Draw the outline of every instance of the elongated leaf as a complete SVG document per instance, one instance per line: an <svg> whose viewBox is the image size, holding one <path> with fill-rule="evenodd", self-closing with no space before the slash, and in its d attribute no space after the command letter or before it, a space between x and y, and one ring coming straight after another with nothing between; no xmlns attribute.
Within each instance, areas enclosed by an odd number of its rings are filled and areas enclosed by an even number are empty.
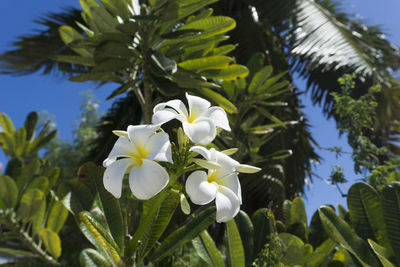
<svg viewBox="0 0 400 267"><path fill-rule="evenodd" d="M216 70L217 69L207 70L206 70L200 73L208 78L218 79L227 80L235 80L239 78L244 78L248 75L249 71L245 66L234 64L233 64L222 69Z"/></svg>
<svg viewBox="0 0 400 267"><path fill-rule="evenodd" d="M38 122L39 116L37 112L30 112L26 118L24 125L26 132L26 140L28 141L32 140L37 122Z"/></svg>
<svg viewBox="0 0 400 267"><path fill-rule="evenodd" d="M318 247L316 249L311 255L311 253L303 257L302 261L303 263L308 265L309 266L321 266L332 254L335 249L336 245L336 241L335 243L332 239L327 239Z"/></svg>
<svg viewBox="0 0 400 267"><path fill-rule="evenodd" d="M82 267L90 267L107 266L111 266L112 264L105 259L98 251L88 248L90 249L85 249L81 251L79 258L79 262Z"/></svg>
<svg viewBox="0 0 400 267"><path fill-rule="evenodd" d="M174 1L170 1L168 5L165 9L162 9L162 12L161 21L166 22L173 21L177 21L195 12L208 5L218 1L219 0L187 0L183 1L175 0Z"/></svg>
<svg viewBox="0 0 400 267"><path fill-rule="evenodd" d="M253 259L257 257L260 252L263 248L266 243L269 236L272 230L271 224L274 224L274 218L268 216L268 210L267 208L263 208L258 210L252 215L252 220L254 227L254 246Z"/></svg>
<svg viewBox="0 0 400 267"><path fill-rule="evenodd" d="M213 240L207 231L206 230L202 232L198 238L199 239L204 250L206 252L211 264L211 266L218 267L224 267L225 265L224 261Z"/></svg>
<svg viewBox="0 0 400 267"><path fill-rule="evenodd" d="M131 89L134 87L134 83L133 82L129 82L125 84L124 84L113 91L106 99L107 100L109 100L121 94L122 94Z"/></svg>
<svg viewBox="0 0 400 267"><path fill-rule="evenodd" d="M244 267L245 265L245 258L243 246L239 231L237 227L234 218L226 223L227 239L228 244L229 258L230 266L235 267Z"/></svg>
<svg viewBox="0 0 400 267"><path fill-rule="evenodd" d="M191 243L194 248L196 252L199 256L204 262L207 266L213 266L213 263L200 237L195 237L197 238L192 239Z"/></svg>
<svg viewBox="0 0 400 267"><path fill-rule="evenodd" d="M322 206L318 211L324 228L329 237L335 241L340 244L363 264L371 266L378 266L378 263L375 258L372 254L366 242L356 235L348 224L336 214L332 208L326 206Z"/></svg>
<svg viewBox="0 0 400 267"><path fill-rule="evenodd" d="M70 192L69 196L64 198L63 202L65 206L70 212L76 216L82 211L86 210L90 210L93 202L93 196L89 188L83 183L76 180L71 180L63 185Z"/></svg>
<svg viewBox="0 0 400 267"><path fill-rule="evenodd" d="M7 134L13 135L15 130L14 127L14 126L10 118L4 113L0 113L0 125L4 132L9 133Z"/></svg>
<svg viewBox="0 0 400 267"><path fill-rule="evenodd" d="M161 236L165 230L169 223L174 213L176 208L180 202L180 198L178 193L170 191L168 195L162 203L160 207L157 215L154 219L148 226L147 230L142 239L142 256L146 256L146 255L152 248L157 241Z"/></svg>
<svg viewBox="0 0 400 267"><path fill-rule="evenodd" d="M211 56L207 57L192 59L184 61L178 64L178 66L187 70L201 71L211 69L221 69L227 67L233 60L232 58L224 56Z"/></svg>
<svg viewBox="0 0 400 267"><path fill-rule="evenodd" d="M18 194L18 189L13 179L5 175L0 175L0 201L3 205L4 203L5 208L14 208L17 202Z"/></svg>
<svg viewBox="0 0 400 267"><path fill-rule="evenodd" d="M382 193L383 197L383 210L384 220L386 224L388 237L392 249L395 255L398 262L400 262L400 254L396 252L400 251L400 182L394 182L389 185L385 187Z"/></svg>
<svg viewBox="0 0 400 267"><path fill-rule="evenodd" d="M41 206L43 201L45 201L43 192L37 189L33 189L25 193L24 194L21 199L19 207L17 213L19 218L20 218L25 222L31 219L39 210Z"/></svg>
<svg viewBox="0 0 400 267"><path fill-rule="evenodd" d="M94 58L80 56L72 55L55 55L51 57L51 58L56 61L61 62L73 64L75 64L87 66L94 66L96 65L94 60L92 59Z"/></svg>
<svg viewBox="0 0 400 267"><path fill-rule="evenodd" d="M61 38L66 45L67 43L67 45L76 40L84 39L84 37L78 32L73 28L69 26L61 26L59 29L59 33ZM90 58L92 55L87 49L79 48L72 48L75 52L84 57L86 57Z"/></svg>
<svg viewBox="0 0 400 267"><path fill-rule="evenodd" d="M259 87L263 85L268 79L272 73L273 70L272 66L267 66L263 68L260 71L255 74L248 88L249 93L255 93L257 92Z"/></svg>
<svg viewBox="0 0 400 267"><path fill-rule="evenodd" d="M386 248L381 246L372 240L368 238L368 242L371 247L380 261L383 266L384 267L394 267L394 266L389 260L389 256L390 258L393 254L390 253Z"/></svg>
<svg viewBox="0 0 400 267"><path fill-rule="evenodd" d="M390 247L388 238L387 237L386 227L383 216L382 205L380 197L373 187L365 183L357 183L352 185L348 193L347 202L349 210L351 223L357 234L364 239L373 238L386 247Z"/></svg>
<svg viewBox="0 0 400 267"><path fill-rule="evenodd" d="M118 248L116 244L109 233L105 230L102 225L93 218L89 212L84 211L79 213L79 218L81 222L79 226L82 232L85 236L102 254L106 256L109 261L117 263L117 264L123 262L118 253Z"/></svg>
<svg viewBox="0 0 400 267"><path fill-rule="evenodd" d="M240 234L241 239L243 244L244 252L245 256L246 266L251 266L253 260L254 242L254 228L251 220L249 216L243 211L239 211L238 215L234 218L238 229Z"/></svg>
<svg viewBox="0 0 400 267"><path fill-rule="evenodd" d="M208 228L211 223L215 221L215 207L210 207L197 215L186 224L178 229L168 236L154 252L149 257L150 260L160 260L171 253L174 249L183 244L191 240L198 235L203 231Z"/></svg>
<svg viewBox="0 0 400 267"><path fill-rule="evenodd" d="M104 167L98 167L93 163L89 162L81 166L78 171L78 177L83 178L88 178L91 182L95 186L100 198L102 208L113 238L117 244L119 249L119 250L123 256L123 251L125 239L124 232L124 226L121 208L120 205L119 200L106 191L103 184L103 179Z"/></svg>
<svg viewBox="0 0 400 267"><path fill-rule="evenodd" d="M230 114L237 113L237 109L231 102L221 95L210 89L206 88L201 88L203 89L199 89L202 95L206 96L206 97L219 105Z"/></svg>
<svg viewBox="0 0 400 267"><path fill-rule="evenodd" d="M26 142L26 136L27 134L25 128L21 127L14 133L15 149L15 154L18 156L22 156L23 151L24 153Z"/></svg>
<svg viewBox="0 0 400 267"><path fill-rule="evenodd" d="M38 189L42 191L43 193L47 192L49 186L49 182L47 177L43 176L38 176L40 177L35 177L28 185L25 190L25 192L28 192L29 190Z"/></svg>
<svg viewBox="0 0 400 267"><path fill-rule="evenodd" d="M47 251L55 258L57 258L61 256L61 242L59 236L55 233L49 229L41 229L40 232L40 237Z"/></svg>
<svg viewBox="0 0 400 267"><path fill-rule="evenodd" d="M32 235L35 236L43 227L46 214L46 205L47 207L46 199L43 200L45 201L42 201L40 206L38 210L33 216L30 220L32 223Z"/></svg>
<svg viewBox="0 0 400 267"><path fill-rule="evenodd" d="M9 254L14 256L17 255L17 256L30 257L34 258L38 256L37 255L31 252L22 250L12 249L13 248L0 247L0 253L4 253Z"/></svg>
<svg viewBox="0 0 400 267"><path fill-rule="evenodd" d="M291 219L291 223L297 223L295 222L304 223L306 226L307 224L307 216L306 214L304 202L302 198L300 197L296 197L292 202L290 214Z"/></svg>
<svg viewBox="0 0 400 267"><path fill-rule="evenodd" d="M68 216L68 211L65 207L61 201L57 200L58 201L55 201L50 210L47 221L46 226L46 228L51 230L56 233L58 233L62 228Z"/></svg>
<svg viewBox="0 0 400 267"><path fill-rule="evenodd" d="M16 181L17 186L19 189L21 194L23 192L22 189L31 181L32 177L33 177L38 174L41 165L39 159L34 159L31 161L20 170L20 174L14 176ZM20 169L22 166L22 161L18 164Z"/></svg>
<svg viewBox="0 0 400 267"><path fill-rule="evenodd" d="M283 253L282 262L286 265L292 266L297 264L301 262L302 257L307 257L311 253L310 252L301 239L295 236L288 233L281 233L280 232L279 237L282 241L284 244L284 249Z"/></svg>

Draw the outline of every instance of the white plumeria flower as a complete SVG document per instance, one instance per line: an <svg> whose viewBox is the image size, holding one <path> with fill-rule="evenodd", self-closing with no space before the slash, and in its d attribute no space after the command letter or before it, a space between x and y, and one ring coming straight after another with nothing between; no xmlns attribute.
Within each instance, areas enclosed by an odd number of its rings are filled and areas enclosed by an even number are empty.
<svg viewBox="0 0 400 267"><path fill-rule="evenodd" d="M200 205L204 205L209 203L215 199L217 212L216 217L216 222L226 222L234 218L239 211L242 203L241 188L237 173L239 168L246 171L244 172L254 172L255 168L259 171L261 169L251 166L241 164L227 155L212 148L209 150L200 146L194 146L189 150L198 153L211 163L207 173L204 171L195 171L189 176L186 182L186 191L193 203Z"/></svg>
<svg viewBox="0 0 400 267"><path fill-rule="evenodd" d="M216 136L217 132L216 128L219 127L230 132L229 122L225 111L221 107L213 106L212 108L210 102L202 98L196 96L192 96L186 93L186 97L188 101L189 111L181 100L173 100L159 104L154 107L152 121L153 124L160 125L165 123L173 119L179 119L182 123L183 129L188 138L195 143L203 145L211 143Z"/></svg>
<svg viewBox="0 0 400 267"><path fill-rule="evenodd" d="M125 173L129 172L129 185L133 195L139 199L148 199L154 196L167 186L169 180L169 176L166 170L154 160L172 163L172 159L171 146L168 134L161 132L156 132L160 126L150 125L138 125L136 126L128 126L127 132L120 131L116 131L120 137L115 144L108 157L104 160L103 164L106 168L103 178L105 189L118 198L121 196L122 186L122 181Z"/></svg>

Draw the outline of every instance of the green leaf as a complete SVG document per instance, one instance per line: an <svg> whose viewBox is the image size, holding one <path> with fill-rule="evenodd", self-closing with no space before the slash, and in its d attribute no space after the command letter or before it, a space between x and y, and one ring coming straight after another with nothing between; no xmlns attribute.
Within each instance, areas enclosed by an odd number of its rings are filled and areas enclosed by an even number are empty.
<svg viewBox="0 0 400 267"><path fill-rule="evenodd" d="M341 245L355 257L363 264L373 266L378 266L378 263L375 258L370 251L368 246L365 241L355 234L349 225L341 218L335 213L333 209L327 206L324 206L318 209L321 221L326 232L332 239Z"/></svg>
<svg viewBox="0 0 400 267"><path fill-rule="evenodd" d="M114 241L111 236L103 226L87 211L79 212L79 216L80 222L79 227L87 239L95 246L97 250L101 252L102 255L106 255L108 260L117 264L123 262L119 255L117 245Z"/></svg>
<svg viewBox="0 0 400 267"><path fill-rule="evenodd" d="M14 133L15 151L15 155L18 156L22 156L23 153L25 149L26 141L26 136L27 134L25 128L21 127Z"/></svg>
<svg viewBox="0 0 400 267"><path fill-rule="evenodd" d="M42 201L40 206L38 210L30 220L32 223L32 234L33 236L40 232L38 231L43 228L44 221L46 214L46 208L47 204L46 203L46 199L43 200L45 201Z"/></svg>
<svg viewBox="0 0 400 267"><path fill-rule="evenodd" d="M266 208L261 208L263 209L258 209L252 216L252 220L254 228L254 246L253 259L255 259L263 248L266 243L268 238L272 231L273 231L272 226L275 222L274 223L274 218L269 216L268 213L268 209Z"/></svg>
<svg viewBox="0 0 400 267"><path fill-rule="evenodd" d="M292 202L290 200L286 199L283 203L283 215L284 223L289 226L292 222L291 217L291 210Z"/></svg>
<svg viewBox="0 0 400 267"><path fill-rule="evenodd" d="M5 132L0 132L0 139L1 143L0 144L2 149L5 154L10 156L13 157L17 156L16 153L16 146L14 138L12 134Z"/></svg>
<svg viewBox="0 0 400 267"><path fill-rule="evenodd" d="M33 189L24 193L21 199L19 207L17 213L18 217L22 219L25 223L26 222L33 218L37 212L38 212L41 207L43 201L45 201L45 197L43 192L37 189Z"/></svg>
<svg viewBox="0 0 400 267"><path fill-rule="evenodd" d="M381 246L372 240L368 238L368 242L372 249L373 250L383 266L384 267L394 267L394 266L389 260L389 256L390 258L393 254L390 253L386 248Z"/></svg>
<svg viewBox="0 0 400 267"><path fill-rule="evenodd" d="M235 267L244 267L245 265L245 258L244 251L241 238L237 227L234 218L226 223L226 229L228 246L228 250L229 254L228 254L230 265L230 266Z"/></svg>
<svg viewBox="0 0 400 267"><path fill-rule="evenodd" d="M239 211L238 215L234 218L238 229L240 234L241 239L243 244L246 266L251 266L253 260L254 242L254 228L251 220L249 216L243 211Z"/></svg>
<svg viewBox="0 0 400 267"><path fill-rule="evenodd" d="M0 253L4 253L9 254L13 256L31 257L33 258L37 257L37 255L32 253L28 251L13 249L12 248L0 247Z"/></svg>
<svg viewBox="0 0 400 267"><path fill-rule="evenodd" d="M95 0L80 0L80 2L81 6L84 11L94 22L98 28L101 32L112 31L118 24L118 23L115 17L115 20L112 15L103 7Z"/></svg>
<svg viewBox="0 0 400 267"><path fill-rule="evenodd" d="M129 68L133 67L133 64L131 63L126 59L108 59L98 64L92 69L90 73L93 74L99 73L114 72L125 70Z"/></svg>
<svg viewBox="0 0 400 267"><path fill-rule="evenodd" d="M155 52L150 56L151 64L152 62L153 71L156 75L161 73L161 76L166 75L174 74L177 70L177 64L174 59L169 58L163 53L157 51L153 51Z"/></svg>
<svg viewBox="0 0 400 267"><path fill-rule="evenodd" d="M0 125L4 132L9 133L7 134L13 135L15 130L12 122L10 118L4 113L0 113Z"/></svg>
<svg viewBox="0 0 400 267"><path fill-rule="evenodd" d="M206 38L225 33L235 28L236 24L235 20L231 18L223 16L210 16L212 17L207 17L203 19L197 20L190 22L179 28L179 30L193 29L202 31L201 38ZM191 37L184 37L180 39L185 39L196 38Z"/></svg>
<svg viewBox="0 0 400 267"><path fill-rule="evenodd" d="M39 233L42 241L45 246L46 250L47 251L55 258L59 258L61 255L61 242L59 236L55 233L49 229L41 229Z"/></svg>
<svg viewBox="0 0 400 267"><path fill-rule="evenodd" d="M260 87L267 81L271 74L272 74L273 70L272 66L267 66L263 68L255 74L248 88L248 92L252 94L257 92L259 87Z"/></svg>
<svg viewBox="0 0 400 267"><path fill-rule="evenodd" d="M62 228L65 223L68 216L68 211L65 207L62 201L56 200L58 201L55 201L50 210L47 221L46 226L46 228L51 230L56 233L58 233Z"/></svg>
<svg viewBox="0 0 400 267"><path fill-rule="evenodd" d="M13 179L5 175L0 175L0 199L5 208L14 208L17 202L18 194L18 189Z"/></svg>
<svg viewBox="0 0 400 267"><path fill-rule="evenodd" d="M309 254L302 258L302 262L308 266L321 266L332 254L336 247L336 243L331 239L327 239L318 247L316 249L312 254Z"/></svg>
<svg viewBox="0 0 400 267"><path fill-rule="evenodd" d="M387 235L385 222L383 217L382 204L380 197L373 187L366 183L357 183L352 185L348 192L347 203L349 210L351 223L357 234L364 239L373 238L386 247L390 247Z"/></svg>
<svg viewBox="0 0 400 267"><path fill-rule="evenodd" d="M90 210L93 203L93 196L91 190L83 183L76 180L71 180L62 185L70 192L67 196L63 198L62 202L69 211L76 216L82 211L86 210Z"/></svg>
<svg viewBox="0 0 400 267"><path fill-rule="evenodd" d="M162 203L159 209L157 216L153 220L148 226L144 235L142 239L142 244L143 250L142 257L146 256L148 252L152 249L155 244L164 232L170 221L174 213L176 208L179 204L180 200L179 194L175 192L170 191L165 199Z"/></svg>
<svg viewBox="0 0 400 267"><path fill-rule="evenodd" d="M227 99L218 93L210 89L206 88L202 88L198 91L208 99L219 105L226 111L231 114L236 113L237 113L237 108Z"/></svg>
<svg viewBox="0 0 400 267"><path fill-rule="evenodd" d="M149 261L158 261L171 253L174 249L187 242L191 240L198 235L203 231L208 228L209 225L215 221L215 207L209 207L192 218L188 223L183 226L179 228L167 237L155 251L149 256Z"/></svg>
<svg viewBox="0 0 400 267"><path fill-rule="evenodd" d="M291 223L295 223L297 222L304 223L306 226L307 224L307 216L303 199L300 197L296 197L296 198L292 200L291 211L290 210Z"/></svg>
<svg viewBox="0 0 400 267"><path fill-rule="evenodd" d="M296 265L300 263L303 257L307 257L310 253L309 249L308 247L304 245L303 241L299 238L295 236L288 233L281 233L280 232L279 237L282 241L284 244L283 256L281 260L283 264L291 266Z"/></svg>
<svg viewBox="0 0 400 267"><path fill-rule="evenodd" d="M97 63L103 62L103 61L114 58L115 59L129 59L135 57L133 50L128 48L128 44L118 42L114 41L109 41L95 48L94 58Z"/></svg>
<svg viewBox="0 0 400 267"><path fill-rule="evenodd" d="M189 203L186 197L182 192L180 195L180 206L182 211L185 215L189 215L191 212L190 204Z"/></svg>
<svg viewBox="0 0 400 267"><path fill-rule="evenodd" d="M135 82L129 82L127 83L122 85L113 91L106 99L107 100L109 100L121 94L122 94L131 89L134 88L135 84Z"/></svg>
<svg viewBox="0 0 400 267"><path fill-rule="evenodd" d="M59 62L82 65L87 66L95 66L96 64L92 57L86 57L74 55L55 55L50 58L52 59Z"/></svg>
<svg viewBox="0 0 400 267"><path fill-rule="evenodd" d="M160 10L162 13L161 19L160 17L161 22L178 21L183 18L197 11L206 6L218 1L219 0L175 0L169 2L167 7Z"/></svg>
<svg viewBox="0 0 400 267"><path fill-rule="evenodd" d="M393 182L384 188L382 193L383 199L383 214L384 220L386 225L387 233L392 250L394 253L398 262L400 262L400 254L396 252L400 251L400 182Z"/></svg>
<svg viewBox="0 0 400 267"><path fill-rule="evenodd" d="M222 69L218 69L206 70L200 73L203 75L208 78L216 79L229 80L235 80L239 78L244 78L248 75L249 71L245 66L234 64L232 64Z"/></svg>
<svg viewBox="0 0 400 267"><path fill-rule="evenodd" d="M33 160L29 162L26 166L22 167L22 161L20 160L19 159L20 163L16 163L16 165L20 167L17 168L22 168L19 174L15 176L16 184L22 194L22 190L31 180L34 177L39 173L40 165L41 165L39 159L33 159Z"/></svg>
<svg viewBox="0 0 400 267"><path fill-rule="evenodd" d="M37 112L30 112L26 118L24 125L26 132L26 140L28 141L32 140L33 136L34 136L35 128L39 118L39 116Z"/></svg>
<svg viewBox="0 0 400 267"><path fill-rule="evenodd" d="M232 58L225 56L210 56L208 57L207 57L192 59L184 61L178 64L178 66L187 70L190 70L198 72L210 69L221 69L227 67L233 60Z"/></svg>
<svg viewBox="0 0 400 267"><path fill-rule="evenodd" d="M102 209L104 212L105 217L112 236L117 244L119 249L118 251L121 251L121 255L123 255L124 243L125 243L124 224L120 205L119 200L107 191L105 189L103 183L103 179L104 167L98 167L93 163L89 162L81 166L78 171L78 176L81 178L85 177L89 179L91 183L95 186L100 198Z"/></svg>
<svg viewBox="0 0 400 267"><path fill-rule="evenodd" d="M38 189L44 193L46 195L49 185L48 178L44 176L38 176L40 177L35 177L29 184L26 188L25 191L26 192L30 191L28 190Z"/></svg>
<svg viewBox="0 0 400 267"><path fill-rule="evenodd" d="M74 41L82 39L84 39L84 37L78 32L73 28L65 25L66 26L61 26L59 29L59 33L61 38L63 42L67 45ZM72 51L73 50L80 55L87 58L91 58L93 54L86 49L82 48L77 48L71 47Z"/></svg>
<svg viewBox="0 0 400 267"><path fill-rule="evenodd" d="M256 95L257 94L261 94L270 93L270 94L282 88L286 87L289 83L288 81L283 81L279 83L275 83L278 81L288 73L286 72L282 72L272 77L265 81L262 85L257 87Z"/></svg>
<svg viewBox="0 0 400 267"><path fill-rule="evenodd" d="M222 56L227 54L235 49L236 47L235 45L229 44L230 45L226 45L219 47L213 49L208 52L207 52L206 56Z"/></svg>
<svg viewBox="0 0 400 267"><path fill-rule="evenodd" d="M200 235L200 236L191 241L200 257L210 266L219 267L224 267L225 265L224 261L214 242L209 234L205 229Z"/></svg>
<svg viewBox="0 0 400 267"><path fill-rule="evenodd" d="M79 262L82 267L90 267L107 266L111 266L112 264L105 259L99 252L93 249L87 248L89 249L86 249L82 250L79 256Z"/></svg>

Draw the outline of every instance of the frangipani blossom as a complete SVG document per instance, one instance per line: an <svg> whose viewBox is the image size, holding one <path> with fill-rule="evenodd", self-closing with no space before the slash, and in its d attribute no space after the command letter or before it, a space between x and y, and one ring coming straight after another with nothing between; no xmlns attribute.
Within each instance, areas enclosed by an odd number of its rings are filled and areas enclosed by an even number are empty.
<svg viewBox="0 0 400 267"><path fill-rule="evenodd" d="M169 176L166 170L160 165L156 161L172 162L171 146L168 134L161 132L156 132L160 126L150 125L139 125L135 126L128 126L127 132L118 131L120 136L107 158L103 163L106 168L103 178L105 189L118 198L121 196L123 178L125 173L129 173L129 186L134 196L143 200L151 198L165 188L169 181Z"/></svg>
<svg viewBox="0 0 400 267"><path fill-rule="evenodd" d="M153 124L160 125L165 123L173 119L179 119L182 123L183 129L188 138L195 143L206 145L213 141L216 136L217 132L216 128L219 127L230 132L229 122L226 113L222 108L215 106L211 107L210 102L202 98L185 94L188 101L189 111L181 100L173 100L159 104L154 107L152 121Z"/></svg>
<svg viewBox="0 0 400 267"><path fill-rule="evenodd" d="M204 205L209 203L215 199L217 212L216 217L216 222L226 222L234 218L239 211L242 203L241 188L237 173L239 168L243 168L247 172L247 168L253 172L258 171L261 169L247 165L243 165L221 152L219 152L212 148L208 151L205 147L195 146L189 150L200 154L207 160L214 163L220 167L209 168L207 173L204 171L195 171L189 176L186 182L186 191L193 203L200 205Z"/></svg>

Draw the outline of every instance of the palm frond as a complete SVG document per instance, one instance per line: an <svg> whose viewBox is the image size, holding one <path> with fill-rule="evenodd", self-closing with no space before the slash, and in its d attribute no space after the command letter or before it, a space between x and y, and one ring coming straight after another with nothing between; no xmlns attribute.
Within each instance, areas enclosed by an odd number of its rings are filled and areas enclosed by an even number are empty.
<svg viewBox="0 0 400 267"><path fill-rule="evenodd" d="M64 73L73 73L85 71L86 67L83 66L57 62L51 59L52 56L62 53L65 54L72 54L72 52L64 43L60 38L58 28L62 25L69 25L81 33L81 29L77 26L76 22L82 22L80 10L73 8L65 8L63 12L59 13L50 12L44 16L34 21L44 30L36 30L30 34L18 37L13 43L13 48L0 55L0 73L4 74L19 75L25 75L41 71L44 74L61 71Z"/></svg>

